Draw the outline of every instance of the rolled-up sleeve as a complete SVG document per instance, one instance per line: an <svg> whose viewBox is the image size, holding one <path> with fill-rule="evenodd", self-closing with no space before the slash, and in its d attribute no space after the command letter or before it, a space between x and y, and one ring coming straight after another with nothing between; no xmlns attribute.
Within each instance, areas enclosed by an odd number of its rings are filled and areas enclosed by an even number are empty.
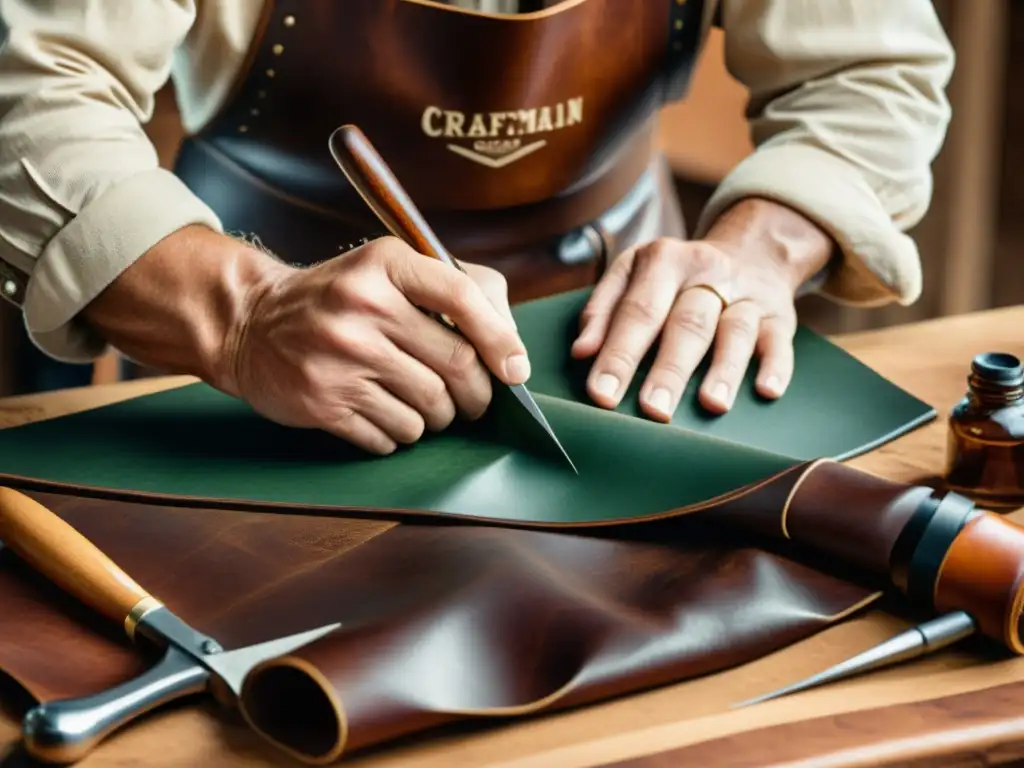
<svg viewBox="0 0 1024 768"><path fill-rule="evenodd" d="M876 305L894 302L910 304L921 295L922 272L916 243L905 233L925 215L932 197L932 164L944 141L951 112L945 93L954 65L954 52L930 0L723 0L721 8L727 68L751 93L747 114L755 150L723 180L703 212L696 233L699 238L723 211L744 197L766 197L794 208L828 232L837 243L839 256L820 292L841 303Z"/></svg>
<svg viewBox="0 0 1024 768"><path fill-rule="evenodd" d="M157 154L142 126L153 114L155 94L169 78L173 55L196 19L193 0L0 0L0 14L7 29L7 43L0 51L0 260L10 273L24 275L23 311L28 332L40 349L57 359L86 362L103 351L105 344L76 319L81 310L152 246L182 226L199 223L220 229L218 217L171 173L160 168Z"/></svg>

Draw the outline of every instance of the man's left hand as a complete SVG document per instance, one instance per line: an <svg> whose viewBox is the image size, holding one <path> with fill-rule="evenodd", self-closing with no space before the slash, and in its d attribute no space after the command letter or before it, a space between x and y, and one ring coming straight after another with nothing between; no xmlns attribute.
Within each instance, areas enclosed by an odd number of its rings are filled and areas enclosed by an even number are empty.
<svg viewBox="0 0 1024 768"><path fill-rule="evenodd" d="M711 364L698 392L701 404L711 412L722 413L731 407L754 354L760 358L755 388L765 398L778 398L785 392L793 373L793 338L797 325L794 300L798 287L826 265L834 247L831 239L811 222L786 207L764 200L745 200L723 215L703 240L690 242L666 238L626 251L613 261L583 310L581 332L571 348L574 358L596 357L587 381L588 392L598 405L616 408L646 354L660 337L658 352L639 393L641 409L653 419L669 422L692 375L707 353L713 349Z"/></svg>

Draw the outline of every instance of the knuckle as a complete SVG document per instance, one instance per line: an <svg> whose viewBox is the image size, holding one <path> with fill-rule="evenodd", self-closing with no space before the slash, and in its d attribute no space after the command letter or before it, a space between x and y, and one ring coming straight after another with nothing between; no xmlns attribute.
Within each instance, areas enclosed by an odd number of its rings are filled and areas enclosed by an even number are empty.
<svg viewBox="0 0 1024 768"><path fill-rule="evenodd" d="M342 274L333 276L327 283L325 287L325 291L330 298L343 305L347 305L350 299L359 294L357 283L362 279L360 273L353 271L349 271Z"/></svg>
<svg viewBox="0 0 1024 768"><path fill-rule="evenodd" d="M649 326L657 324L659 320L651 305L647 302L632 296L627 296L622 299L619 309L619 313L632 322L638 323Z"/></svg>
<svg viewBox="0 0 1024 768"><path fill-rule="evenodd" d="M349 432L353 421L355 420L357 413L355 409L346 405L341 405L334 410L331 417L332 426L336 429L343 432Z"/></svg>
<svg viewBox="0 0 1024 768"><path fill-rule="evenodd" d="M332 347L346 356L362 359L372 355L372 345L365 330L356 323L349 321L341 321L328 330Z"/></svg>
<svg viewBox="0 0 1024 768"><path fill-rule="evenodd" d="M663 261L666 257L670 256L677 251L677 247L676 243L673 239L666 237L659 237L653 241L645 248L640 251L641 258L646 261Z"/></svg>
<svg viewBox="0 0 1024 768"><path fill-rule="evenodd" d="M721 265L724 258L723 252L718 248L710 244L703 242L696 242L692 244L691 255L692 266L699 272L711 272Z"/></svg>
<svg viewBox="0 0 1024 768"><path fill-rule="evenodd" d="M449 295L452 307L461 312L468 313L474 305L479 287L469 276L458 272L453 272L449 287Z"/></svg>
<svg viewBox="0 0 1024 768"><path fill-rule="evenodd" d="M338 389L339 400L344 407L355 412L365 412L371 404L371 399L370 388L365 380L360 378L356 378L347 382Z"/></svg>
<svg viewBox="0 0 1024 768"><path fill-rule="evenodd" d="M400 424L396 427L394 436L397 441L406 444L411 444L416 442L421 439L425 431L426 427L424 419L417 414L401 420Z"/></svg>
<svg viewBox="0 0 1024 768"><path fill-rule="evenodd" d="M478 360L477 353L471 344L466 340L460 337L456 339L449 357L448 364L448 370L453 374L461 378L466 378L477 364Z"/></svg>
<svg viewBox="0 0 1024 768"><path fill-rule="evenodd" d="M482 417L486 412L491 401L492 396L492 392L490 388L489 381L485 381L483 385L478 391L475 390L462 406L467 420L474 421Z"/></svg>
<svg viewBox="0 0 1024 768"><path fill-rule="evenodd" d="M435 432L441 432L451 425L455 417L455 411L447 410L441 413L430 413L425 419L425 428Z"/></svg>
<svg viewBox="0 0 1024 768"><path fill-rule="evenodd" d="M391 298L392 294L386 290L386 283L376 274L368 270L363 272L351 274L335 279L331 286L333 297L346 309L361 314L389 318L394 316L395 312Z"/></svg>
<svg viewBox="0 0 1024 768"><path fill-rule="evenodd" d="M715 372L720 377L727 380L732 381L738 378L744 372L745 368L736 357L730 356L717 361L714 366Z"/></svg>
<svg viewBox="0 0 1024 768"><path fill-rule="evenodd" d="M424 416L428 418L433 429L440 429L447 425L454 417L454 408L446 386L442 379L435 377L421 388L422 408Z"/></svg>
<svg viewBox="0 0 1024 768"><path fill-rule="evenodd" d="M420 388L424 403L430 412L435 412L439 410L439 406L444 406L449 399L447 387L441 377L431 376L429 380L423 384Z"/></svg>
<svg viewBox="0 0 1024 768"><path fill-rule="evenodd" d="M720 325L724 326L723 330L735 339L744 342L752 342L756 337L758 330L758 324L756 319L748 315L744 314L731 317L723 317L720 321Z"/></svg>
<svg viewBox="0 0 1024 768"><path fill-rule="evenodd" d="M676 360L667 360L658 362L651 375L652 379L656 378L660 382L668 385L670 389L677 389L690 378L691 372L686 370Z"/></svg>
<svg viewBox="0 0 1024 768"><path fill-rule="evenodd" d="M295 366L295 383L297 392L310 396L315 400L320 386L320 367L313 358L307 357L298 362Z"/></svg>
<svg viewBox="0 0 1024 768"><path fill-rule="evenodd" d="M413 250L401 239L393 235L385 235L371 242L365 250L367 258L371 260L381 260L385 261L402 260L403 257L408 258Z"/></svg>
<svg viewBox="0 0 1024 768"><path fill-rule="evenodd" d="M478 266L476 273L474 277L477 283L483 288L489 289L491 291L501 291L507 289L507 279L501 272L493 268L484 266Z"/></svg>
<svg viewBox="0 0 1024 768"><path fill-rule="evenodd" d="M462 416L471 421L478 419L485 414L492 399L492 390L491 379L482 369L478 375L472 376L458 391L458 409Z"/></svg>
<svg viewBox="0 0 1024 768"><path fill-rule="evenodd" d="M629 351L619 347L612 347L607 349L602 361L602 367L612 370L618 373L623 373L634 370L639 362L636 357Z"/></svg>
<svg viewBox="0 0 1024 768"><path fill-rule="evenodd" d="M706 314L687 309L674 313L670 321L678 330L692 335L703 341L710 342L714 331Z"/></svg>

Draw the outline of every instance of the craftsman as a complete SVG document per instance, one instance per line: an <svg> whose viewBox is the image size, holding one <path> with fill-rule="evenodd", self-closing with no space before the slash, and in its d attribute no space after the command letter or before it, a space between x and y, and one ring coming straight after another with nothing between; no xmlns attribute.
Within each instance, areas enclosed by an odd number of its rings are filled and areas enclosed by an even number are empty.
<svg viewBox="0 0 1024 768"><path fill-rule="evenodd" d="M486 369L508 384L526 380L530 365L509 313L509 302L596 283L571 354L593 360L587 387L596 404L615 408L648 350L657 349L655 363L639 389L641 407L653 419L668 420L705 353L713 360L700 385L700 402L715 413L728 410L748 366L757 365L756 389L769 399L783 395L793 371L794 297L813 290L842 303L866 306L916 301L922 288L918 252L905 231L921 219L931 199L931 163L942 145L950 114L945 92L954 56L930 0L346 0L0 0L9 38L0 56L0 291L22 309L29 337L51 358L72 363L90 362L111 346L147 367L198 376L282 423L326 430L378 454L485 411L492 391ZM711 23L723 28L728 67L751 94L749 118L756 151L725 178L693 227L685 227L662 158L651 146L658 107L684 94ZM365 131L469 277L390 238L347 183L326 148L331 130L349 122ZM154 111L154 95L172 75L187 135L173 170L163 170L143 127ZM461 327L465 342L416 309L446 312Z"/></svg>

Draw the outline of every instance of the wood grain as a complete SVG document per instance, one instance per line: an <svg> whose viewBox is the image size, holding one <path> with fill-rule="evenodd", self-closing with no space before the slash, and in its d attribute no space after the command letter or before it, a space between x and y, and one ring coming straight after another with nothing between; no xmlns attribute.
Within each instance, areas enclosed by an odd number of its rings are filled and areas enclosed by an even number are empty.
<svg viewBox="0 0 1024 768"><path fill-rule="evenodd" d="M1004 660L978 648L953 648L918 662L744 710L727 709L741 692L762 692L829 665L874 644L907 626L904 620L875 609L782 652L734 670L578 710L476 731L446 733L369 754L349 756L346 764L360 768L380 768L413 764L418 768L592 766L680 749L714 748L713 759L670 763L674 765L742 764L753 759L760 765L800 762L817 765L834 758L837 765L882 765L913 753L914 760L937 755L1024 756L1024 660ZM1005 351L1024 356L1024 307L1014 307L837 338L837 342L871 367L937 408L943 417L963 394L971 356L984 351ZM160 712L117 736L80 764L81 768L217 765L226 768L290 765L238 723L226 721L201 701ZM145 380L0 401L0 426L53 417L182 385L192 379L178 378ZM946 425L943 418L850 463L892 479L917 482L933 479L944 465ZM18 735L14 720L0 718L0 736L12 749ZM758 748L750 753L742 746L756 733ZM803 745L804 757L793 757L795 738ZM914 752L906 752L907 740L923 739Z"/></svg>
<svg viewBox="0 0 1024 768"><path fill-rule="evenodd" d="M730 768L778 768L795 765L840 767L898 765L904 768L924 768L933 766L1006 764L1024 755L1024 715L1020 712L1024 696L1024 684L1018 683L980 691L909 704L873 709L850 716L815 718L782 726L757 730L678 749L603 764L609 768L678 768L682 766L713 766L726 756Z"/></svg>
<svg viewBox="0 0 1024 768"><path fill-rule="evenodd" d="M0 487L0 538L4 545L65 591L118 624L122 624L136 605L149 595L102 552L66 522L34 500L12 489Z"/></svg>

